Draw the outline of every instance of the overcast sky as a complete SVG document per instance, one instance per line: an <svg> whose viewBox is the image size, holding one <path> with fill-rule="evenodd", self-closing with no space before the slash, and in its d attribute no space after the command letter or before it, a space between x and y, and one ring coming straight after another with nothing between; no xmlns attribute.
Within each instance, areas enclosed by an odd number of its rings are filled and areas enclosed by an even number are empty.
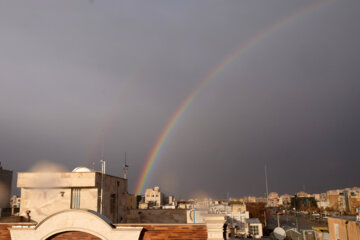
<svg viewBox="0 0 360 240"><path fill-rule="evenodd" d="M36 1L0 0L0 158L5 168L17 171L28 171L36 162L46 160L60 164L70 170L80 165L99 168L103 141L108 173L121 176L125 150L129 167L129 191L133 192L146 159L162 130L178 107L197 84L230 53L270 25L308 6L315 0L266 0L250 1L234 0L160 1L50 0ZM309 192L360 185L360 149L360 1L342 1L328 3L278 28L231 62L200 92L180 120L160 154L146 187L159 185L163 191L181 198L190 197L201 193L224 199L228 191L233 198L248 195L265 196L264 164L268 166L269 185L270 191L293 193L304 189Z"/></svg>

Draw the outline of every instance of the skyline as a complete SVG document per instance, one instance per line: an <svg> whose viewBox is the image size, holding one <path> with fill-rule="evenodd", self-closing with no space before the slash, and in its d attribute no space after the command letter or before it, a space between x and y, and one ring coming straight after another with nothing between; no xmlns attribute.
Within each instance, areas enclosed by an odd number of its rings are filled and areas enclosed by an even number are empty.
<svg viewBox="0 0 360 240"><path fill-rule="evenodd" d="M127 152L129 184L129 192L134 192L142 170L162 131L179 107L208 73L232 52L272 25L311 5L313 1L279 1L278 5L265 2L229 2L222 4L215 1L170 4L164 1L153 3L126 1L117 2L109 1L48 2L2 1L0 11L0 24L3 37L0 41L0 66L1 70L0 91L0 152L4 168L27 172L37 161L46 160L62 165L70 170L81 164L91 168L94 161L98 170L103 146L110 175L122 175L123 155ZM358 103L360 99L358 79L360 75L358 67L360 48L358 44L360 33L357 27L359 3L334 1L310 12L304 17L285 25L234 60L200 91L196 92L196 100L181 118L164 147L145 187L161 186L164 191L187 197L202 191L217 198L229 192L236 196L259 195L265 192L264 165L268 166L269 188L282 192L307 186L311 192L357 185L360 151L357 147L360 135ZM316 5L328 1L316 1Z"/></svg>

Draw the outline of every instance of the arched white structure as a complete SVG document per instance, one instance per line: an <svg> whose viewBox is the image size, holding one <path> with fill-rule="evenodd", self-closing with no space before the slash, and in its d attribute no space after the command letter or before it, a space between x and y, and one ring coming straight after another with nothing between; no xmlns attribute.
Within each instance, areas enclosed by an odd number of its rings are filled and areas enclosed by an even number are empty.
<svg viewBox="0 0 360 240"><path fill-rule="evenodd" d="M142 230L142 227L125 227L117 228L107 219L103 216L95 212L88 210L71 209L62 211L49 216L37 225L32 227L20 227L14 226L10 228L11 240L45 240L54 235L59 233L71 231L77 231L91 234L103 240L116 240L120 239L125 240L133 240L138 239Z"/></svg>

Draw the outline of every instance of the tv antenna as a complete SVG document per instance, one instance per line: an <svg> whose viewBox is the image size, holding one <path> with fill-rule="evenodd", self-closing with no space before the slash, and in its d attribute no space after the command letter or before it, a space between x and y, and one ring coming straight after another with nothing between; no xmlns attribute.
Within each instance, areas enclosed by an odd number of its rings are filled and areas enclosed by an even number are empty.
<svg viewBox="0 0 360 240"><path fill-rule="evenodd" d="M126 151L125 154L125 163L123 169L124 174L123 178L126 179L127 179L127 174L128 168L126 156Z"/></svg>
<svg viewBox="0 0 360 240"><path fill-rule="evenodd" d="M106 161L104 159L104 132L103 134L103 139L102 150L100 164L101 162L101 184L100 201L100 214L103 214L103 202L104 188L104 175L106 172Z"/></svg>
<svg viewBox="0 0 360 240"><path fill-rule="evenodd" d="M267 166L265 163L265 177L266 191L266 197L268 201L268 185L267 170Z"/></svg>

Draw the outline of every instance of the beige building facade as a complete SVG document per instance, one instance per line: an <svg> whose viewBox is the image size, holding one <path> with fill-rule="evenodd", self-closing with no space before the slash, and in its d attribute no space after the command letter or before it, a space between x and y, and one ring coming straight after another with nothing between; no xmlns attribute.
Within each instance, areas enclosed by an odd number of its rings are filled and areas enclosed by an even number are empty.
<svg viewBox="0 0 360 240"><path fill-rule="evenodd" d="M357 208L360 208L360 189L358 188L345 188L347 189L331 190L327 192L329 207L335 210L342 212L353 214L355 214Z"/></svg>
<svg viewBox="0 0 360 240"><path fill-rule="evenodd" d="M163 205L164 199L164 194L160 192L160 188L157 186L153 187L155 188L150 188L146 189L145 194L145 203L147 203L149 207L152 206L154 206L159 207Z"/></svg>
<svg viewBox="0 0 360 240"><path fill-rule="evenodd" d="M279 205L284 206L290 206L291 204L291 197L292 199L293 195L288 194L284 194L280 196L279 199Z"/></svg>
<svg viewBox="0 0 360 240"><path fill-rule="evenodd" d="M279 194L275 192L272 192L268 194L267 202L267 206L272 207L277 207L279 204Z"/></svg>
<svg viewBox="0 0 360 240"><path fill-rule="evenodd" d="M245 212L246 210L246 204L242 203L243 204L233 204L229 205L231 206L231 212Z"/></svg>
<svg viewBox="0 0 360 240"><path fill-rule="evenodd" d="M330 236L330 240L359 240L360 238L360 222L356 221L356 217L343 217L345 218L339 217L329 217L328 220L328 224Z"/></svg>
<svg viewBox="0 0 360 240"><path fill-rule="evenodd" d="M83 168L81 171L75 170L72 172L53 172L49 173L43 172L34 172L18 173L18 180L17 185L21 190L21 197L20 216L29 216L34 221L39 222L50 215L63 210L74 209L85 209L100 213L107 217L114 222L126 222L127 180L122 178L116 177L98 172L91 171Z"/></svg>

